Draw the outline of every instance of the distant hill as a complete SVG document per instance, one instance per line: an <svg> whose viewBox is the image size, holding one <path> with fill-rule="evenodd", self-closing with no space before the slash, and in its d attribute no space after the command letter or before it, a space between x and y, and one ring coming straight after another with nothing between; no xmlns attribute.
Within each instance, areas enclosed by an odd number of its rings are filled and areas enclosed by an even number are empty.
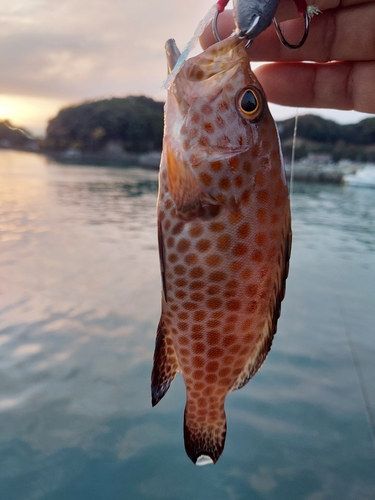
<svg viewBox="0 0 375 500"><path fill-rule="evenodd" d="M6 148L26 150L34 150L37 148L36 144L35 139L26 129L14 127L8 120L0 121L0 148Z"/></svg>
<svg viewBox="0 0 375 500"><path fill-rule="evenodd" d="M131 96L123 98L114 98L84 103L62 109L48 124L45 141L41 144L44 150L63 151L70 149L87 153L97 153L146 152L156 150L161 150L163 129L163 102L158 102L144 96ZM375 161L375 118L368 118L356 124L342 125L315 115L299 116L297 138L296 159L304 157L309 153L329 153L336 162L343 158L359 161ZM291 157L292 140L295 118L277 122L285 158Z"/></svg>
<svg viewBox="0 0 375 500"><path fill-rule="evenodd" d="M354 124L341 125L331 120L327 120L315 115L307 115L299 117L298 122L296 148L296 159L301 158L312 152L317 153L331 153L333 161L337 161L343 158L366 162L375 162L375 117L365 119L358 123ZM277 123L283 150L285 156L290 158L291 154L295 118L282 121Z"/></svg>
<svg viewBox="0 0 375 500"><path fill-rule="evenodd" d="M60 111L57 116L49 121L46 133L46 138L43 145L46 150L62 151L72 148L87 152L98 152L111 150L115 151L140 152L146 152L154 150L161 150L163 129L163 109L164 103L155 101L144 96L131 96L124 98L114 98L85 103L65 108Z"/></svg>

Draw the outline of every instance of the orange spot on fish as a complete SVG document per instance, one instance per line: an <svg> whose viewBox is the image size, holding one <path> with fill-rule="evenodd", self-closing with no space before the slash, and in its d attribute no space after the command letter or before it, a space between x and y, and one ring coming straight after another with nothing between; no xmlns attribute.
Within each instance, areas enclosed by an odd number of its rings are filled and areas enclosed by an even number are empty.
<svg viewBox="0 0 375 500"><path fill-rule="evenodd" d="M216 361L212 361L208 363L207 362L206 368L207 372L213 372L217 371L219 367L219 363Z"/></svg>
<svg viewBox="0 0 375 500"><path fill-rule="evenodd" d="M239 243L235 245L232 252L234 256L241 256L247 253L248 251L248 246L242 243Z"/></svg>
<svg viewBox="0 0 375 500"><path fill-rule="evenodd" d="M185 260L186 264L191 265L197 264L198 258L196 254L188 254L187 256L186 254Z"/></svg>
<svg viewBox="0 0 375 500"><path fill-rule="evenodd" d="M261 232L260 232L255 235L255 240L257 244L257 245L262 246L266 243L267 238L265 233Z"/></svg>
<svg viewBox="0 0 375 500"><path fill-rule="evenodd" d="M172 232L173 235L177 235L181 233L183 228L183 223L181 222L179 222L173 227Z"/></svg>
<svg viewBox="0 0 375 500"><path fill-rule="evenodd" d="M227 177L223 177L225 178L221 178L219 182L219 188L225 190L229 190L231 186L231 182L229 178Z"/></svg>
<svg viewBox="0 0 375 500"><path fill-rule="evenodd" d="M181 252L179 253L183 253L187 252L190 247L191 244L189 240L185 239L182 239L178 242L177 247L177 251Z"/></svg>
<svg viewBox="0 0 375 500"><path fill-rule="evenodd" d="M195 223L193 226L192 224L189 230L189 233L191 237L198 237L203 233L203 229L202 225Z"/></svg>
<svg viewBox="0 0 375 500"><path fill-rule="evenodd" d="M189 288L192 290L199 290L203 288L204 286L204 282L202 281L194 281L190 283Z"/></svg>
<svg viewBox="0 0 375 500"><path fill-rule="evenodd" d="M210 330L207 334L207 343L210 345L215 345L219 343L220 341L220 333L216 330Z"/></svg>
<svg viewBox="0 0 375 500"><path fill-rule="evenodd" d="M221 307L223 303L221 299L217 297L210 297L206 302L206 306L210 309L217 309Z"/></svg>
<svg viewBox="0 0 375 500"><path fill-rule="evenodd" d="M228 300L226 303L226 309L230 311L237 311L241 309L241 302L238 300Z"/></svg>
<svg viewBox="0 0 375 500"><path fill-rule="evenodd" d="M210 143L209 139L205 136L201 136L198 141L200 146L204 148L208 147Z"/></svg>
<svg viewBox="0 0 375 500"><path fill-rule="evenodd" d="M263 259L263 253L261 251L257 250L256 250L252 252L251 256L251 260L255 262L261 262Z"/></svg>
<svg viewBox="0 0 375 500"><path fill-rule="evenodd" d="M218 347L213 347L209 349L208 348L207 354L208 358L220 358L224 353L223 349Z"/></svg>
<svg viewBox="0 0 375 500"><path fill-rule="evenodd" d="M244 205L247 205L249 203L250 199L250 189L249 191L248 189L244 191L242 195L242 200L241 200Z"/></svg>
<svg viewBox="0 0 375 500"><path fill-rule="evenodd" d="M227 102L225 101L220 101L218 104L218 110L220 111L224 111L229 109L229 106Z"/></svg>
<svg viewBox="0 0 375 500"><path fill-rule="evenodd" d="M233 156L235 157L231 157L229 161L229 166L231 170L232 171L236 171L238 167L239 163L239 159L238 156Z"/></svg>
<svg viewBox="0 0 375 500"><path fill-rule="evenodd" d="M204 185L208 187L209 186L212 184L212 177L204 172L203 172L199 174L199 179Z"/></svg>
<svg viewBox="0 0 375 500"><path fill-rule="evenodd" d="M194 368L202 368L204 365L204 358L201 357L203 356L194 356L193 359L193 364ZM197 385L199 384L194 384L194 386L197 390L198 389Z"/></svg>
<svg viewBox="0 0 375 500"><path fill-rule="evenodd" d="M248 223L242 223L237 229L237 236L242 239L247 238L250 233L250 227Z"/></svg>
<svg viewBox="0 0 375 500"><path fill-rule="evenodd" d="M243 178L241 176L238 176L234 179L234 183L237 188L238 188L242 187L243 183Z"/></svg>
<svg viewBox="0 0 375 500"><path fill-rule="evenodd" d="M267 215L265 209L261 208L260 207L257 211L257 219L259 223L264 224L267 222Z"/></svg>
<svg viewBox="0 0 375 500"><path fill-rule="evenodd" d="M190 276L193 278L199 278L203 276L204 274L204 269L201 267L195 267L190 270Z"/></svg>
<svg viewBox="0 0 375 500"><path fill-rule="evenodd" d="M221 289L218 285L210 285L207 289L207 294L210 295L210 296L220 294L218 293L222 290Z"/></svg>
<svg viewBox="0 0 375 500"><path fill-rule="evenodd" d="M271 217L271 223L272 225L276 225L279 221L279 219L280 219L278 214L273 214Z"/></svg>
<svg viewBox="0 0 375 500"><path fill-rule="evenodd" d="M208 250L211 246L211 241L207 239L202 239L197 242L196 247L199 252L204 252Z"/></svg>
<svg viewBox="0 0 375 500"><path fill-rule="evenodd" d="M180 276L186 273L187 270L185 266L180 265L176 265L174 268L174 273L179 276Z"/></svg>
<svg viewBox="0 0 375 500"><path fill-rule="evenodd" d="M168 248L172 248L173 247L175 242L174 238L170 237L169 237L166 242L166 244Z"/></svg>
<svg viewBox="0 0 375 500"><path fill-rule="evenodd" d="M231 243L231 239L229 235L228 234L224 234L219 237L217 244L217 249L221 251L227 251L229 248Z"/></svg>
<svg viewBox="0 0 375 500"><path fill-rule="evenodd" d="M205 122L203 125L204 130L209 134L212 134L214 131L214 127L211 122Z"/></svg>
<svg viewBox="0 0 375 500"><path fill-rule="evenodd" d="M213 161L215 162L211 162L210 167L213 172L218 172L222 169L222 165L221 161Z"/></svg>
<svg viewBox="0 0 375 500"><path fill-rule="evenodd" d="M232 261L230 265L230 267L231 271L236 272L238 272L241 268L243 266L242 262L238 261Z"/></svg>
<svg viewBox="0 0 375 500"><path fill-rule="evenodd" d="M269 194L267 190L259 190L257 194L257 198L259 202L263 203L267 202L269 198Z"/></svg>
<svg viewBox="0 0 375 500"><path fill-rule="evenodd" d="M209 227L211 231L217 233L215 232L220 232L224 230L225 228L225 227L224 223L220 222L212 222Z"/></svg>
<svg viewBox="0 0 375 500"><path fill-rule="evenodd" d="M229 215L229 220L231 224L235 224L239 222L243 219L243 215L241 212L233 213L231 212Z"/></svg>
<svg viewBox="0 0 375 500"><path fill-rule="evenodd" d="M200 302L204 300L204 296L203 294L199 292L195 292L190 295L190 299L196 302Z"/></svg>
<svg viewBox="0 0 375 500"><path fill-rule="evenodd" d="M194 321L200 322L204 320L205 319L207 314L206 312L202 310L199 310L194 312L193 317ZM201 325L197 330L195 327L198 327L198 325L194 325L196 326L192 328L195 333L197 333L199 329L199 333L201 333L203 331L203 327Z"/></svg>
<svg viewBox="0 0 375 500"><path fill-rule="evenodd" d="M212 106L206 103L201 107L201 112L204 114L211 114L213 111Z"/></svg>
<svg viewBox="0 0 375 500"><path fill-rule="evenodd" d="M197 343L193 343L192 348L192 349L195 354L197 354L201 353L205 351L205 347L204 343L200 342L195 342Z"/></svg>

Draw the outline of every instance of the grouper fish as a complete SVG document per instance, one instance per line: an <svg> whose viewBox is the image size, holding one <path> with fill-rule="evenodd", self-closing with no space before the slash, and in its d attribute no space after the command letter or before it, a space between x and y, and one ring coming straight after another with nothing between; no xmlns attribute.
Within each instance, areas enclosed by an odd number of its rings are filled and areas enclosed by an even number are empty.
<svg viewBox="0 0 375 500"><path fill-rule="evenodd" d="M157 207L157 218L162 288L161 316L157 331L152 377L152 406L156 405L166 393L178 371L182 374L186 387L186 404L184 416L184 437L186 453L196 464L215 463L223 452L227 428L224 401L229 392L243 387L258 370L269 352L275 332L285 289L291 245L290 203L277 130L268 108L263 90L250 68L244 44L235 35L212 46L199 55L187 60L169 88L165 109L165 122ZM166 43L168 66L171 72L180 53L173 39Z"/></svg>

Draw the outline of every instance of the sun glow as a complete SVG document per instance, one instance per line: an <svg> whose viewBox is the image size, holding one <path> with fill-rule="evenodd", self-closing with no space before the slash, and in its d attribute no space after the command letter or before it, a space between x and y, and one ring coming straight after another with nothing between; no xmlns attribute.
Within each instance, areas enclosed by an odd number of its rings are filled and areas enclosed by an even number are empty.
<svg viewBox="0 0 375 500"><path fill-rule="evenodd" d="M30 96L20 96L0 94L0 121L8 119L14 126L24 127L34 134L43 135L47 125L48 119L53 118L62 107L68 104L66 101L55 99Z"/></svg>

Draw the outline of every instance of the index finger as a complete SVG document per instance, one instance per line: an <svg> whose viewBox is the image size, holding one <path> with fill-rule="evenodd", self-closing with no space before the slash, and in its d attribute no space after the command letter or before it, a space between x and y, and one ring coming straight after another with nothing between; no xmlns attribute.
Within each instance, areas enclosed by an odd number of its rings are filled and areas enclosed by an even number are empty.
<svg viewBox="0 0 375 500"><path fill-rule="evenodd" d="M278 39L272 25L255 39L249 51L249 58L253 61L297 61L306 60L324 62L332 60L375 60L375 46L373 34L373 27L375 23L375 1L342 0L339 8L335 8L339 2L335 0L317 0L316 4L323 10L328 9L318 16L312 19L309 36L305 44L298 50L290 50L283 47ZM283 25L282 29L288 39L294 44L300 39L303 32L303 19L295 19L297 14L294 4L291 0L281 0L277 14L277 20L292 19ZM220 36L224 38L230 35L234 28L234 23L232 11L224 11L218 18L218 28ZM216 41L210 28L207 28L201 38L201 44L204 49Z"/></svg>

